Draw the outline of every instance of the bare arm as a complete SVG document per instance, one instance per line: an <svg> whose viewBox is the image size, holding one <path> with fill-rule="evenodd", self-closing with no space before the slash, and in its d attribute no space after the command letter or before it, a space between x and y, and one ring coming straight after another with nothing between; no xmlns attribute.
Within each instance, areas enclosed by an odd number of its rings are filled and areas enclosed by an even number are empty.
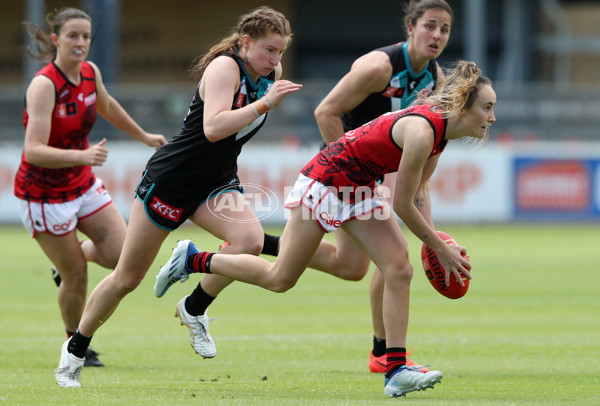
<svg viewBox="0 0 600 406"><path fill-rule="evenodd" d="M390 79L392 71L392 67L388 55L381 51L372 51L356 60L353 64L350 71L342 78L317 107L314 114L322 136L327 144L336 140L344 134L343 128L340 116L356 107L371 94L382 90Z"/></svg>
<svg viewBox="0 0 600 406"><path fill-rule="evenodd" d="M434 250L438 256L441 264L446 271L446 283L448 284L450 274L454 274L459 280L461 273L470 278L469 271L471 267L470 263L461 257L461 252L467 252L463 247L449 246L435 233L431 219L427 219L418 207L414 204L414 200L419 192L423 194L424 176L430 177L435 167L427 163L428 157L431 152L434 140L433 131L425 119L418 117L406 117L396 123L393 128L392 135L397 144L403 148L403 154L398 169L393 207L395 211L410 230L422 241ZM432 211L422 211L430 216Z"/></svg>
<svg viewBox="0 0 600 406"><path fill-rule="evenodd" d="M159 147L166 144L166 138L161 134L155 134L149 133L142 129L137 123L126 111L107 91L103 83L100 71L97 66L90 62L95 72L96 80L96 88L97 92L96 109L98 113L114 126L125 132L139 141L151 147Z"/></svg>
<svg viewBox="0 0 600 406"><path fill-rule="evenodd" d="M231 58L223 56L218 57L209 64L204 73L200 87L200 94L205 103L204 108L204 132L209 141L215 142L232 135L256 120L254 113L250 105L235 110L231 109L232 99L239 85L239 69L237 63ZM276 80L267 94L274 108L289 94L297 92L303 86L287 80ZM268 111L268 107L263 100L252 103L261 115ZM281 69L280 64L276 69L276 77L281 75Z"/></svg>
<svg viewBox="0 0 600 406"><path fill-rule="evenodd" d="M55 148L48 145L51 129L52 115L55 105L55 90L52 81L44 76L38 76L33 79L26 92L26 100L28 120L25 136L24 151L26 160L31 164L42 167L54 169L85 165L94 166L102 165L106 160L108 151L104 146L106 139L85 150Z"/></svg>
<svg viewBox="0 0 600 406"><path fill-rule="evenodd" d="M421 181L414 198L414 203L418 210L432 229L436 229L435 228L432 216L430 196L430 179L436 168L439 157L439 155L437 155L427 160L424 166Z"/></svg>
<svg viewBox="0 0 600 406"><path fill-rule="evenodd" d="M415 205L432 229L436 229L435 228L432 216L430 196L430 186L431 184L430 179L436 168L440 155L437 155L428 159L427 160L424 166L421 182L415 195L414 202ZM443 80L445 76L439 64L436 61L437 81Z"/></svg>

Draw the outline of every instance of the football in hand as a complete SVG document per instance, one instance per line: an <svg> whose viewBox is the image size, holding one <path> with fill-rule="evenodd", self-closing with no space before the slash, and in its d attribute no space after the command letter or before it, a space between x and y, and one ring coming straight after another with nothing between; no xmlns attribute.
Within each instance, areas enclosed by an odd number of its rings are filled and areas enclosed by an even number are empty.
<svg viewBox="0 0 600 406"><path fill-rule="evenodd" d="M457 299L463 297L468 290L470 280L465 276L461 274L464 286L461 286L453 274L450 275L449 286L445 285L445 271L439 261L438 255L423 242L421 254L424 270L427 277L432 286L442 295L451 299ZM449 235L441 231L435 231L440 238L449 245L460 245ZM464 254L462 255L468 262L469 258L468 255Z"/></svg>

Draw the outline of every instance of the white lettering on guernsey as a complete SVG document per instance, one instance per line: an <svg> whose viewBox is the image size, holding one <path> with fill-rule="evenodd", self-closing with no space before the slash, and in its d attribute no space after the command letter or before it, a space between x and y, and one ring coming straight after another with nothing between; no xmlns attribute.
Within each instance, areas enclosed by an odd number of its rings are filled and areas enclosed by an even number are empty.
<svg viewBox="0 0 600 406"><path fill-rule="evenodd" d="M86 106L89 106L95 103L96 101L96 93L94 92L85 97L84 102Z"/></svg>

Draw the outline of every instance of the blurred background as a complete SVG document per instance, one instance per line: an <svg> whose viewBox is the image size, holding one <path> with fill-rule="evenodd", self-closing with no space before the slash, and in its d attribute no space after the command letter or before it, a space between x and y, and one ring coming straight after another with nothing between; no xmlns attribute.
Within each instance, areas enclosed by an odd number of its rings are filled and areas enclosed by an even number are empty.
<svg viewBox="0 0 600 406"><path fill-rule="evenodd" d="M239 162L244 181L270 186L281 198L284 186L291 186L299 168L314 154L321 138L312 113L322 98L349 69L354 59L375 48L404 40L402 0L351 1L347 0L204 1L182 0L3 0L0 33L4 39L0 44L0 190L0 222L18 222L12 198L12 184L24 137L22 121L25 89L40 65L23 51L29 43L22 26L24 19L43 27L45 13L64 6L78 7L92 14L94 43L88 59L98 63L109 91L146 130L172 136L178 133L196 85L187 72L194 59L231 31L240 15L266 4L286 14L292 25L294 39L283 60L284 78L304 84L301 92L285 100L270 116L266 126L251 143ZM538 221L600 221L600 1L589 0L447 0L456 14L449 44L438 62L445 68L458 59L474 60L492 78L498 97L495 123L492 127L490 142L482 152L463 145L449 149L434 183L434 208L438 221L471 222ZM127 218L132 191L150 153L137 144L120 144L132 139L99 118L90 139L109 138L115 160L99 170L107 183L113 182L112 195L124 194L122 210Z"/></svg>

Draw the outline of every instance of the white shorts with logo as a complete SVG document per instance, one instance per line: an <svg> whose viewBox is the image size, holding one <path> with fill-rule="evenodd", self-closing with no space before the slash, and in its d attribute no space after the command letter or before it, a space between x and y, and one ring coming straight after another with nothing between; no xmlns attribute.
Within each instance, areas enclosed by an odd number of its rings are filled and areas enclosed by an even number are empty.
<svg viewBox="0 0 600 406"><path fill-rule="evenodd" d="M76 228L78 220L88 217L97 212L112 202L112 198L103 185L101 180L97 178L93 186L85 193L81 196L71 201L63 203L43 203L31 202L22 199L18 199L19 212L22 222L29 233L33 238L36 233L42 233L47 232L51 234L59 236L67 234L71 232Z"/></svg>
<svg viewBox="0 0 600 406"><path fill-rule="evenodd" d="M364 198L354 203L346 202L338 198L338 192L335 188L326 186L315 180L300 174L292 190L288 195L285 201L284 207L290 209L301 204L310 210L312 217L321 227L326 232L332 232L339 228L343 222L354 219L360 216L364 215L384 206L384 199L376 192L373 194L370 188L364 187L361 193L356 194Z"/></svg>

